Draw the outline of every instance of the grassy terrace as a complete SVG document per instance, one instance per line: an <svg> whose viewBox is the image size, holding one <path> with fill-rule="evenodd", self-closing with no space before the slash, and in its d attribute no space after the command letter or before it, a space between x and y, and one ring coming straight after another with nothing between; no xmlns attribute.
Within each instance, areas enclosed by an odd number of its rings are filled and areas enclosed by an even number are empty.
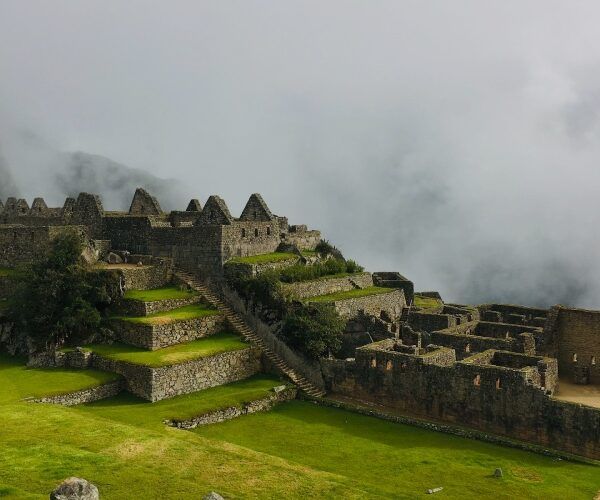
<svg viewBox="0 0 600 500"><path fill-rule="evenodd" d="M58 369L25 368L25 358L11 357L5 354L0 354L0 405L9 400L13 399L17 400L27 397L33 397L52 396L87 389L113 381L121 377L117 374L94 370Z"/></svg>
<svg viewBox="0 0 600 500"><path fill-rule="evenodd" d="M118 343L110 344L97 344L86 346L86 349L94 352L106 358L118 361L125 361L130 363L152 367L158 367L183 363L189 361L222 353L247 348L248 344L235 334L227 332L222 332L212 336L186 343L179 344L154 351L150 351L140 348Z"/></svg>
<svg viewBox="0 0 600 500"><path fill-rule="evenodd" d="M442 302L438 299L431 297L427 297L416 294L414 296L414 301L413 306L428 310L432 310L437 308L442 305Z"/></svg>
<svg viewBox="0 0 600 500"><path fill-rule="evenodd" d="M328 294L305 299L306 302L315 302L319 303L324 302L332 302L368 296L389 293L394 291L396 289L372 286L362 289L355 289L347 291Z"/></svg>
<svg viewBox="0 0 600 500"><path fill-rule="evenodd" d="M287 260L296 259L299 257L294 253L278 252L274 252L272 253L255 255L251 256L243 257L237 257L233 258L229 261L230 263L247 264L253 265L260 264L274 263Z"/></svg>
<svg viewBox="0 0 600 500"><path fill-rule="evenodd" d="M152 302L166 300L186 299L198 296L198 293L192 290L181 289L181 288L174 286L147 290L130 290L125 292L124 297L126 299L147 302Z"/></svg>
<svg viewBox="0 0 600 500"><path fill-rule="evenodd" d="M227 498L410 498L429 498L424 489L443 485L442 497L456 499L496 498L501 499L592 499L600 487L600 467L566 461L388 422L360 415L301 402L287 403L270 412L252 415L190 432L163 426L162 419L184 418L258 398L280 382L263 376L155 403L148 403L127 394L76 408L20 402L26 396L49 394L65 387L65 370L27 370L22 361L0 355L0 443L0 497L14 499L42 499L67 476L84 477L97 485L104 500L135 497L174 499L200 498L213 489ZM494 467L502 467L505 477L499 480L492 477ZM72 378L69 389L83 388L83 381ZM89 376L88 372L73 370L70 377Z"/></svg>
<svg viewBox="0 0 600 500"><path fill-rule="evenodd" d="M155 313L147 316L135 317L120 316L114 318L124 321L141 324L154 325L169 324L174 322L199 318L219 314L219 311L211 307L204 304L191 304L173 310Z"/></svg>

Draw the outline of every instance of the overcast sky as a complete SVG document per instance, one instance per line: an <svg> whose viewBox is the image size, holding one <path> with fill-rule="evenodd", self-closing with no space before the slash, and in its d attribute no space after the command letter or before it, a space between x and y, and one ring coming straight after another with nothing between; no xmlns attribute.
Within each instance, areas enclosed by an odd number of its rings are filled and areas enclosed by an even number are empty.
<svg viewBox="0 0 600 500"><path fill-rule="evenodd" d="M416 289L438 289L449 302L503 301L545 305L559 302L600 309L600 5L594 1L315 1L59 1L0 0L0 151L19 192L29 198L41 194L57 205L66 193L55 181L58 157L45 156L48 151L84 151L179 182L182 199L160 200L184 209L189 198L220 194L237 216L251 192L261 192L274 212L322 230L326 237L371 270L398 270L415 281ZM8 186L8 174L4 170L2 184Z"/></svg>

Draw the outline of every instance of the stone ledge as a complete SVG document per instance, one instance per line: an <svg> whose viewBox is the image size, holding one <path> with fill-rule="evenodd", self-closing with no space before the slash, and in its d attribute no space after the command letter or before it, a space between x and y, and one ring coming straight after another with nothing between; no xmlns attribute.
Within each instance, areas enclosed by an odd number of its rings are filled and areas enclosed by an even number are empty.
<svg viewBox="0 0 600 500"><path fill-rule="evenodd" d="M201 298L198 294L191 297L179 299L170 299L151 301L145 301L133 299L124 299L120 302L118 310L122 315L135 317L148 316L154 313L163 312L194 304L201 302Z"/></svg>
<svg viewBox="0 0 600 500"><path fill-rule="evenodd" d="M113 320L112 325L120 341L135 346L151 350L155 350L170 346L195 340L215 334L227 327L226 318L220 313L187 320L183 320L161 325L152 325L136 323L120 320Z"/></svg>
<svg viewBox="0 0 600 500"><path fill-rule="evenodd" d="M117 380L102 385L70 393L52 396L31 399L31 401L37 403L46 403L59 404L65 406L73 406L85 403L88 403L115 396L123 390L124 382L123 380Z"/></svg>
<svg viewBox="0 0 600 500"><path fill-rule="evenodd" d="M155 368L123 361L110 360L97 354L93 354L91 363L93 368L120 374L126 379L126 390L142 398L153 402L183 394L186 394L248 378L261 370L261 352L252 346L247 348L208 356L177 364Z"/></svg>
<svg viewBox="0 0 600 500"><path fill-rule="evenodd" d="M279 392L273 392L263 398L248 402L243 403L238 406L233 406L216 410L185 420L165 420L164 423L170 426L186 430L195 428L199 426L208 425L234 419L244 415L260 412L268 411L278 404L285 401L295 399L298 391L294 385Z"/></svg>
<svg viewBox="0 0 600 500"><path fill-rule="evenodd" d="M364 272L342 277L330 277L324 276L320 279L291 283L282 283L283 290L300 299L340 292L348 291L357 288L367 288L373 286L373 279L370 273Z"/></svg>

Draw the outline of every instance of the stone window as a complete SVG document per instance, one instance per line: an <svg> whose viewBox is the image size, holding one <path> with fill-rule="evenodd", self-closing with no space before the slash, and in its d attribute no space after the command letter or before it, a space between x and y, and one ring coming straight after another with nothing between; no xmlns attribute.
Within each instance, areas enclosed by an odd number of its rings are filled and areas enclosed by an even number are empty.
<svg viewBox="0 0 600 500"><path fill-rule="evenodd" d="M473 381L474 386L475 386L479 387L481 383L481 378L479 374L477 374Z"/></svg>
<svg viewBox="0 0 600 500"><path fill-rule="evenodd" d="M255 228L254 234L255 232L255 237L258 237L259 235L259 229L257 228Z"/></svg>
<svg viewBox="0 0 600 500"><path fill-rule="evenodd" d="M496 378L496 389L498 390L502 388L501 385L501 381L499 377L497 380Z"/></svg>
<svg viewBox="0 0 600 500"><path fill-rule="evenodd" d="M244 238L246 237L246 229L242 228L241 231L241 237Z"/></svg>
<svg viewBox="0 0 600 500"><path fill-rule="evenodd" d="M266 233L269 237L271 234L271 228L269 227L267 227L266 232Z"/></svg>
<svg viewBox="0 0 600 500"><path fill-rule="evenodd" d="M375 357L371 358L371 363L370 361L371 367L375 368L377 365L377 361Z"/></svg>
<svg viewBox="0 0 600 500"><path fill-rule="evenodd" d="M575 362L577 362L577 355L575 352L572 357L572 361Z"/></svg>
<svg viewBox="0 0 600 500"><path fill-rule="evenodd" d="M391 371L393 367L393 364L391 360L387 360L386 365L386 371Z"/></svg>

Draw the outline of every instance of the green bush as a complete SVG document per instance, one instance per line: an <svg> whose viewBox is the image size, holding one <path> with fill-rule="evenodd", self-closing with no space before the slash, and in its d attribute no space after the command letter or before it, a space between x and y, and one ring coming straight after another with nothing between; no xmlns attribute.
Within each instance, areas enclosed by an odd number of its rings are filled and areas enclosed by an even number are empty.
<svg viewBox="0 0 600 500"><path fill-rule="evenodd" d="M75 232L66 232L57 237L52 243L48 254L30 265L24 267L15 290L8 303L7 312L8 318L13 322L15 334L21 341L28 340L35 350L48 349L63 345L69 338L80 339L96 332L101 325L102 312L112 301L114 295L118 289L118 282L111 273L90 272L81 259L83 244L81 237Z"/></svg>
<svg viewBox="0 0 600 500"><path fill-rule="evenodd" d="M280 334L281 339L290 347L314 359L336 352L340 349L342 340L341 336L345 328L345 322L332 307L325 305L300 306L294 311L285 316Z"/></svg>
<svg viewBox="0 0 600 500"><path fill-rule="evenodd" d="M322 240L316 245L315 250L322 258L330 256L336 259L344 260L344 258L340 250L334 246L330 244L327 240Z"/></svg>
<svg viewBox="0 0 600 500"><path fill-rule="evenodd" d="M341 259L331 258L323 262L319 262L312 265L297 264L284 269L280 271L279 278L282 282L289 283L299 282L317 279L321 277L343 274L351 274L364 271L362 267L358 265L355 261L351 260L346 261Z"/></svg>

